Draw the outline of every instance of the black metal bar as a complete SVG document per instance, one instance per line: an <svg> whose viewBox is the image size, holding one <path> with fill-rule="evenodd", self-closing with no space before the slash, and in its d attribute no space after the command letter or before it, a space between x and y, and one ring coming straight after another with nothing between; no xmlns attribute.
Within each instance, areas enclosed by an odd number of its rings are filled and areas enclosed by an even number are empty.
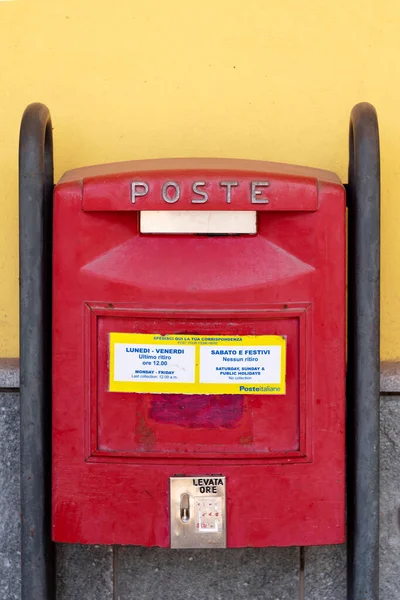
<svg viewBox="0 0 400 600"><path fill-rule="evenodd" d="M22 600L52 600L55 596L53 559L54 555L51 539L50 523L51 495L51 282L53 159L51 120L49 110L43 104L35 103L28 106L23 115L20 133L19 159L20 309L20 344L21 460L21 542Z"/></svg>
<svg viewBox="0 0 400 600"><path fill-rule="evenodd" d="M380 337L380 161L378 124L375 110L369 103L360 103L355 106L351 114L350 125L350 144L348 198L348 435L348 600L379 600L379 461L380 355L379 351Z"/></svg>

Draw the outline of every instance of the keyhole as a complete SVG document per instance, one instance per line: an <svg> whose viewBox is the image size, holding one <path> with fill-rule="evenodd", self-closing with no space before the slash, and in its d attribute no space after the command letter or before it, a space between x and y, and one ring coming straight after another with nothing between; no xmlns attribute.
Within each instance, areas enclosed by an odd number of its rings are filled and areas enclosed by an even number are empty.
<svg viewBox="0 0 400 600"><path fill-rule="evenodd" d="M189 509L189 498L188 494L183 494L181 495L180 508L180 514L181 520L184 524L188 522L190 518Z"/></svg>

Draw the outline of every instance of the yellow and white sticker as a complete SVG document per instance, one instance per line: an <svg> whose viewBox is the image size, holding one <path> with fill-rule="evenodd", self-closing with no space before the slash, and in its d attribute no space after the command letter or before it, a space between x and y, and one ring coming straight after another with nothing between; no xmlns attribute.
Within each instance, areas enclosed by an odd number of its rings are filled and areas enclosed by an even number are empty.
<svg viewBox="0 0 400 600"><path fill-rule="evenodd" d="M285 394L286 370L286 337L276 335L238 336L168 335L119 333L114 332L110 334L110 391L123 392L151 393L208 394Z"/></svg>

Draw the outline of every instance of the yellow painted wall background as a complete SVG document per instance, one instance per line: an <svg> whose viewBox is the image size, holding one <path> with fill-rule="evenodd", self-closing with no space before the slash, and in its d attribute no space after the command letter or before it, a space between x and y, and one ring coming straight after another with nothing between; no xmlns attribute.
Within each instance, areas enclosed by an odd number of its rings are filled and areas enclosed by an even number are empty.
<svg viewBox="0 0 400 600"><path fill-rule="evenodd" d="M20 117L28 102L43 101L51 110L54 129L56 179L70 168L96 163L150 157L181 156L222 156L291 162L335 170L346 182L348 121L351 107L364 99L376 105L380 124L382 163L382 359L400 358L400 3L393 0L336 0L332 2L288 0L113 0L17 0L0 4L0 356L18 355L18 273L17 158Z"/></svg>

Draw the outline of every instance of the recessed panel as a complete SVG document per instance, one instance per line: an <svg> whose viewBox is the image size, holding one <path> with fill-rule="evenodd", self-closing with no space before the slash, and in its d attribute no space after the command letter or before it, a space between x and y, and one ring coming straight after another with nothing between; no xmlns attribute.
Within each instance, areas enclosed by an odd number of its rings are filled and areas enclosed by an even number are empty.
<svg viewBox="0 0 400 600"><path fill-rule="evenodd" d="M113 454L152 456L265 456L299 451L301 398L300 373L300 330L299 317L277 318L263 319L201 319L197 320L99 317L97 329L97 367L96 438L98 451ZM177 339L187 340L187 346ZM169 377L180 377L178 382Z"/></svg>

